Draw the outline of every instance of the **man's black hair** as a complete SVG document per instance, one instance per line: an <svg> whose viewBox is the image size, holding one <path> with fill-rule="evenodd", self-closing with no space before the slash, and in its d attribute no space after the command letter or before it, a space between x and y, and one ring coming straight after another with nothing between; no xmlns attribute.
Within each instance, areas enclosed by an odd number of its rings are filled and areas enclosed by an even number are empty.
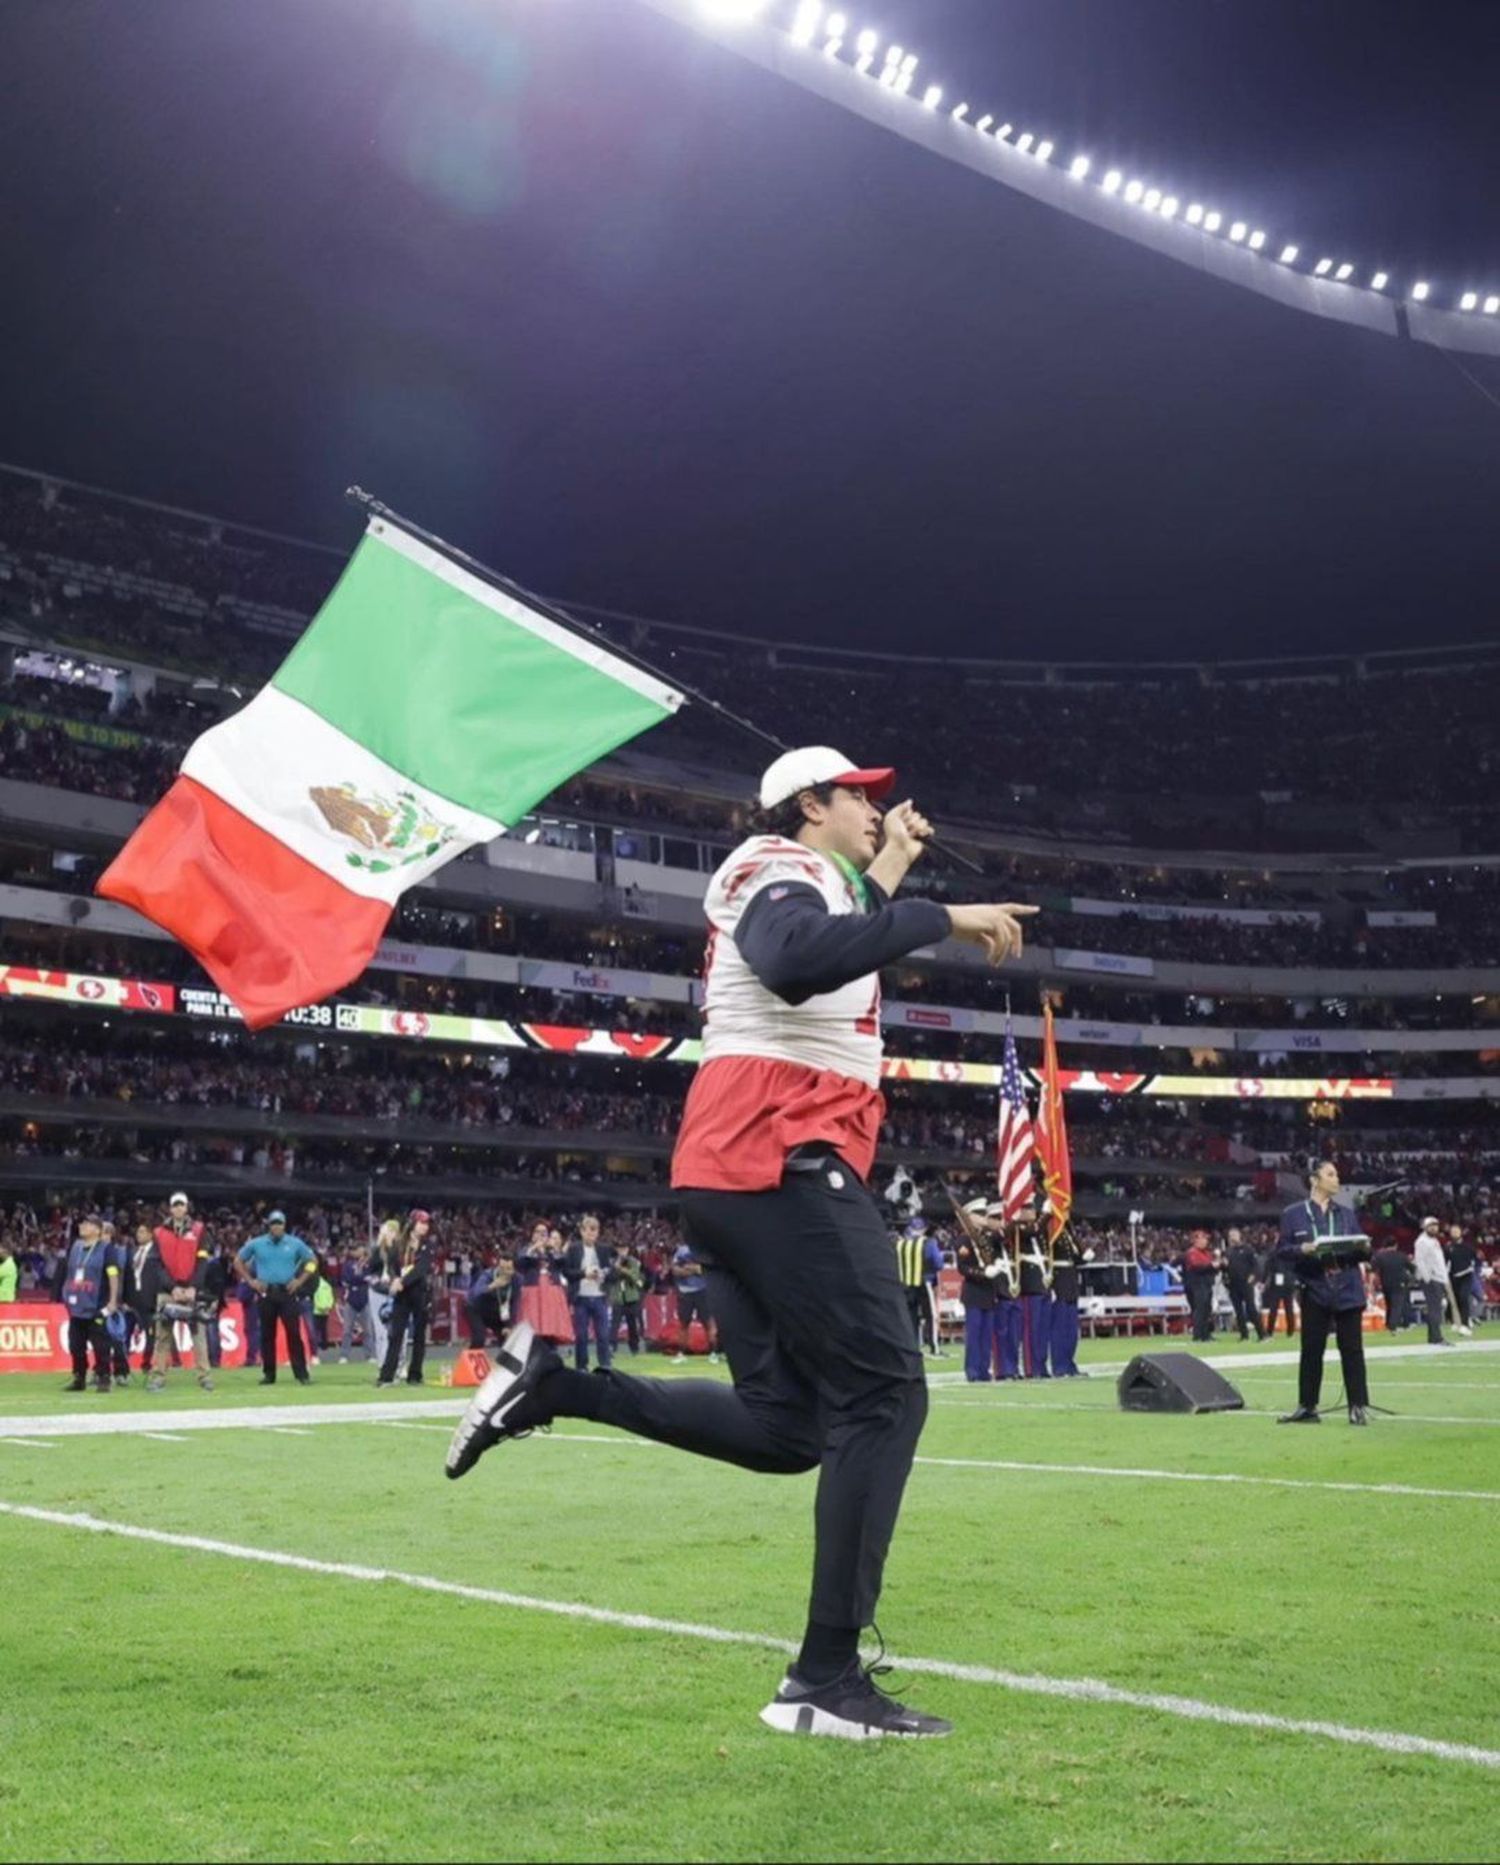
<svg viewBox="0 0 1500 1865"><path fill-rule="evenodd" d="M801 799L809 793L825 804L829 803L837 786L832 782L805 786L784 801L768 809L753 804L750 813L750 826L753 834L778 836L787 839L796 839L808 820Z"/></svg>

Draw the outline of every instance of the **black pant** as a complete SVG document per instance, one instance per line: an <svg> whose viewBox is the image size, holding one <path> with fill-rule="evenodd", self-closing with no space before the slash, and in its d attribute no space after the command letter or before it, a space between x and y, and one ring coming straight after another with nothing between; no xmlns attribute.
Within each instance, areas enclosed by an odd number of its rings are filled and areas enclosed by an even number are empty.
<svg viewBox="0 0 1500 1865"><path fill-rule="evenodd" d="M1475 1282L1477 1271L1472 1271L1466 1274L1459 1274L1452 1278L1453 1295L1460 1326L1472 1326L1475 1301Z"/></svg>
<svg viewBox="0 0 1500 1865"><path fill-rule="evenodd" d="M629 1375L558 1373L548 1382L549 1401L560 1415L588 1417L756 1472L790 1474L820 1469L815 1512L816 1545L810 1617L823 1626L865 1627L874 1617L887 1552L928 1406L923 1369L883 1215L861 1182L837 1157L791 1161L781 1187L763 1193L684 1192L681 1207L684 1233L707 1272L712 1307L734 1380L732 1388L713 1381L640 1379Z"/></svg>
<svg viewBox="0 0 1500 1865"><path fill-rule="evenodd" d="M408 1383L422 1384L428 1321L428 1308L424 1296L409 1294L404 1288L393 1297L386 1354L380 1373L381 1382L394 1382L407 1330L410 1325L412 1338L407 1377Z"/></svg>
<svg viewBox="0 0 1500 1865"><path fill-rule="evenodd" d="M1385 1321L1386 1330L1390 1332L1398 1331L1409 1324L1409 1301L1406 1284L1382 1287L1386 1310Z"/></svg>
<svg viewBox="0 0 1500 1865"><path fill-rule="evenodd" d="M625 1324L628 1348L633 1355L640 1351L643 1333L642 1314L642 1303L640 1299L616 1302L611 1311L611 1344L617 1339L621 1320Z"/></svg>
<svg viewBox="0 0 1500 1865"><path fill-rule="evenodd" d="M466 1300L465 1310L472 1348L483 1349L491 1332L499 1339L506 1333L506 1324L498 1292L491 1288L484 1291L479 1297Z"/></svg>
<svg viewBox="0 0 1500 1865"><path fill-rule="evenodd" d="M1324 1353L1329 1332L1336 1334L1347 1404L1367 1406L1369 1399L1363 1343L1362 1310L1352 1309L1335 1312L1311 1300L1303 1302L1302 1316L1303 1330L1299 1374L1299 1404L1306 1409L1317 1409L1321 1389Z"/></svg>
<svg viewBox="0 0 1500 1865"><path fill-rule="evenodd" d="M88 1351L92 1345L96 1379L102 1387L111 1384L109 1336L103 1318L99 1316L81 1319L70 1315L68 1323L68 1342L74 1382L81 1384L86 1381L88 1368Z"/></svg>
<svg viewBox="0 0 1500 1865"><path fill-rule="evenodd" d="M1278 1287L1274 1283L1266 1286L1267 1304L1265 1328L1267 1333L1274 1333L1278 1308L1282 1303L1285 1307L1288 1337L1296 1333L1296 1311L1291 1286Z"/></svg>
<svg viewBox="0 0 1500 1865"><path fill-rule="evenodd" d="M924 1345L928 1306L925 1285L903 1285L903 1292L919 1352Z"/></svg>
<svg viewBox="0 0 1500 1865"><path fill-rule="evenodd" d="M1226 1282L1237 1328L1241 1338L1248 1338L1251 1330L1260 1338L1264 1338L1264 1333L1255 1301L1253 1285L1245 1278L1230 1276Z"/></svg>
<svg viewBox="0 0 1500 1865"><path fill-rule="evenodd" d="M1194 1341L1207 1342L1212 1340L1214 1332L1213 1301L1214 1281L1207 1277L1195 1277L1188 1283L1187 1294L1192 1321L1192 1333Z"/></svg>
<svg viewBox="0 0 1500 1865"><path fill-rule="evenodd" d="M1447 1311L1447 1288L1445 1283L1433 1280L1422 1283L1423 1289L1428 1341L1435 1344L1444 1341L1443 1321Z"/></svg>
<svg viewBox="0 0 1500 1865"><path fill-rule="evenodd" d="M301 1328L301 1303L284 1285L269 1288L260 1298L259 1307L261 1332L263 1376L269 1382L275 1382L277 1371L277 1354L276 1331L279 1318L286 1338L288 1355L294 1375L300 1381L308 1378L306 1357Z"/></svg>
<svg viewBox="0 0 1500 1865"><path fill-rule="evenodd" d="M134 1327L140 1330L145 1338L140 1371L147 1375L153 1370L154 1354L154 1330L155 1302L142 1301L131 1313Z"/></svg>

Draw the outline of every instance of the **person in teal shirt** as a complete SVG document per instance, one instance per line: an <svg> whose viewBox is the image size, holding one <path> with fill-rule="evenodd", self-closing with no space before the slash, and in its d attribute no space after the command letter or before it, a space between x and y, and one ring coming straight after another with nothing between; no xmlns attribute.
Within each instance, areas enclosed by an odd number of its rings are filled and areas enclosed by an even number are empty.
<svg viewBox="0 0 1500 1865"><path fill-rule="evenodd" d="M277 1383L276 1325L279 1317L285 1334L294 1377L301 1385L310 1383L300 1323L299 1293L317 1274L317 1258L303 1238L288 1232L285 1214L278 1210L269 1213L266 1232L247 1241L236 1257L259 1301L262 1349L262 1385Z"/></svg>

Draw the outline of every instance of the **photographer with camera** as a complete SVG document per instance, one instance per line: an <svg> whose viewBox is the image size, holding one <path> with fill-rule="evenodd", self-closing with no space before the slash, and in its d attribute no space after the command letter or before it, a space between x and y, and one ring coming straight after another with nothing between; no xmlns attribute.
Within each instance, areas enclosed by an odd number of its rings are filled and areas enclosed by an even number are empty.
<svg viewBox="0 0 1500 1865"><path fill-rule="evenodd" d="M275 1209L268 1215L266 1232L245 1242L236 1258L259 1301L262 1354L262 1385L276 1384L277 1372L276 1328L279 1319L284 1332L294 1377L300 1385L310 1383L301 1328L300 1293L317 1271L316 1255L301 1237L288 1233L285 1213Z"/></svg>
<svg viewBox="0 0 1500 1865"><path fill-rule="evenodd" d="M202 1282L209 1262L202 1221L191 1217L187 1195L179 1191L170 1198L168 1219L153 1232L154 1256L148 1263L157 1293L153 1329L153 1362L147 1392L163 1391L167 1372L173 1364L176 1325L180 1322L189 1328L198 1383L203 1391L212 1391Z"/></svg>

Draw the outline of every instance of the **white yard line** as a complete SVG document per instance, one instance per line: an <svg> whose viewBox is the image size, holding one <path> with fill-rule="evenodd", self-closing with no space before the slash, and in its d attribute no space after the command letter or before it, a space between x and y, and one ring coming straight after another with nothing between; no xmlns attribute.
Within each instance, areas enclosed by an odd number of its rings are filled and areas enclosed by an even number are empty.
<svg viewBox="0 0 1500 1865"><path fill-rule="evenodd" d="M185 1434L154 1431L145 1431L139 1435L158 1441L177 1443L188 1442L189 1438Z"/></svg>
<svg viewBox="0 0 1500 1865"><path fill-rule="evenodd" d="M931 1399L934 1405L987 1410L1012 1417L1032 1412L1087 1412L1102 1416L1133 1416L1108 1403L1018 1400L981 1397L962 1397L938 1394ZM1500 1427L1500 1418L1399 1413L1386 1417L1377 1414L1376 1423L1421 1424L1486 1428ZM1274 1419L1277 1415L1275 1407L1249 1407L1213 1414L1218 1418L1265 1421ZM1330 1408L1326 1414L1330 1419L1337 1418L1338 1412ZM1296 1396L1293 1392L1288 1398L1289 1406Z"/></svg>
<svg viewBox="0 0 1500 1865"><path fill-rule="evenodd" d="M1500 1491L1472 1490L1316 1479L1300 1479L1238 1473L1185 1472L1145 1467L1140 1468L920 1456L914 1461L921 1465L958 1469L1152 1480L1174 1482L1254 1486L1358 1494L1500 1502Z"/></svg>
<svg viewBox="0 0 1500 1865"><path fill-rule="evenodd" d="M464 1398L435 1401L242 1406L204 1406L190 1410L50 1415L0 1415L0 1440L17 1436L46 1437L90 1437L104 1435L136 1435L154 1432L305 1426L329 1423L365 1423L440 1416L452 1419L464 1408Z"/></svg>
<svg viewBox="0 0 1500 1865"><path fill-rule="evenodd" d="M104 1520L96 1517L0 1502L0 1514L38 1523L250 1563L366 1583L391 1583L428 1593L624 1629L792 1654L797 1646L771 1635L614 1610L576 1602L554 1601L456 1583L421 1574L343 1563ZM1181 1719L1326 1740L1392 1754L1418 1756L1500 1770L1500 1750L1404 1733L1364 1728L1331 1721L1285 1717L1166 1693L1135 1691L1090 1678L1058 1678L940 1660L892 1656L901 1669L1014 1692L1139 1709Z"/></svg>
<svg viewBox="0 0 1500 1865"><path fill-rule="evenodd" d="M4 1438L0 1441L10 1445L26 1448L51 1450L57 1448L55 1443L12 1435Z"/></svg>
<svg viewBox="0 0 1500 1865"><path fill-rule="evenodd" d="M1143 1337L1133 1344L1132 1359L1136 1353L1190 1352L1204 1364L1229 1374L1239 1369L1298 1365L1301 1346L1278 1347L1262 1353L1250 1349L1243 1353L1198 1353L1191 1342L1181 1338ZM1388 1347L1371 1345L1367 1335L1367 1360L1373 1368L1395 1361L1453 1357L1453 1364L1458 1365L1458 1355L1469 1356L1500 1354L1500 1340L1457 1342L1445 1348L1423 1343ZM1095 1377L1112 1378L1124 1371L1128 1360L1086 1363L1084 1370ZM928 1374L928 1384L937 1387L965 1384L964 1374L960 1368Z"/></svg>

